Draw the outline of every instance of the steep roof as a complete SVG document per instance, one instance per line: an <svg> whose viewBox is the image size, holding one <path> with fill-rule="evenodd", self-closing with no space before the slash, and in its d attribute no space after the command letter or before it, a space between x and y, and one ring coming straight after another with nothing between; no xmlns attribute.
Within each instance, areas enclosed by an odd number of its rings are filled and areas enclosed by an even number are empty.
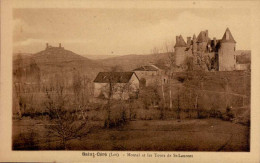
<svg viewBox="0 0 260 163"><path fill-rule="evenodd" d="M236 42L233 37L229 29L230 28L227 28L222 38L221 42L223 43L228 42L232 43L236 43Z"/></svg>
<svg viewBox="0 0 260 163"><path fill-rule="evenodd" d="M134 72L99 72L99 73L95 79L94 82L97 83L128 83L132 76L132 75L136 75L135 74Z"/></svg>
<svg viewBox="0 0 260 163"><path fill-rule="evenodd" d="M176 36L176 43L174 47L186 47L187 46L186 43L183 38L181 34L180 36Z"/></svg>
<svg viewBox="0 0 260 163"><path fill-rule="evenodd" d="M153 65L146 65L148 66L143 66L135 69L132 71L158 71L159 69L157 66Z"/></svg>
<svg viewBox="0 0 260 163"><path fill-rule="evenodd" d="M197 38L197 42L209 42L207 41L211 39L209 38L208 35L207 31L201 31L198 36Z"/></svg>

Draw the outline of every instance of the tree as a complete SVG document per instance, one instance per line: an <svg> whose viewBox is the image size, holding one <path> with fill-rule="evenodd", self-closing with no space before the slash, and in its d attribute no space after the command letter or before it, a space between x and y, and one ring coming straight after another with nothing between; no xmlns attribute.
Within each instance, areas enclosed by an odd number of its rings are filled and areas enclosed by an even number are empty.
<svg viewBox="0 0 260 163"><path fill-rule="evenodd" d="M159 54L159 50L160 52L159 48L155 47L151 50L152 55L153 54Z"/></svg>
<svg viewBox="0 0 260 163"><path fill-rule="evenodd" d="M47 99L45 103L45 106L49 113L49 120L45 125L45 126L49 131L49 136L52 137L50 136L58 137L61 143L61 148L66 150L68 141L73 139L80 138L88 134L90 131L87 127L87 122L84 120L79 120L76 115L71 114L66 108L66 104L68 101L67 97L64 93L64 86L60 85L59 84L56 88L55 92L49 92L49 90L46 90L46 93Z"/></svg>
<svg viewBox="0 0 260 163"><path fill-rule="evenodd" d="M168 77L168 89L165 89L165 84L163 78L161 78L161 88L163 104L163 107L161 107L161 117L163 117L163 114L166 107L166 95L164 94L168 93L165 91L169 91L169 107L171 110L173 106L172 101L173 101L172 96L172 81L174 77L175 60L174 55L174 41L165 41L162 48L162 51L166 53L168 56L167 61L163 63L167 65L168 65L168 69L166 70L166 74ZM151 50L153 54L157 54L159 51L160 50L156 47L155 47Z"/></svg>
<svg viewBox="0 0 260 163"><path fill-rule="evenodd" d="M174 72L173 74L175 65L174 52L174 42L165 41L164 45L164 49L167 54L168 54L169 66L170 64L168 76L169 80L169 98L170 96L169 108L172 109L172 89L171 84L172 86L172 80L174 76Z"/></svg>
<svg viewBox="0 0 260 163"><path fill-rule="evenodd" d="M111 109L114 105L115 106L123 108L122 114L121 118L120 118L114 121L117 121L125 123L126 121L126 115L125 106L124 102L128 99L134 98L138 95L135 94L137 93L132 86L131 80L129 83L118 83L114 81L113 76L114 75L108 75L108 82L106 86L104 87L103 88L103 92L105 92L107 93L107 97L105 97L107 100L106 108L107 112L107 117L105 120L104 127L109 128L110 128L117 125L120 124L116 122L116 125L111 121L112 119ZM114 72L118 70L118 67L113 67L110 72Z"/></svg>
<svg viewBox="0 0 260 163"><path fill-rule="evenodd" d="M179 89L178 87L177 98L177 119L180 121L181 118L180 117L181 108L180 107L180 96Z"/></svg>
<svg viewBox="0 0 260 163"><path fill-rule="evenodd" d="M147 86L149 87L144 87L144 88L140 90L139 97L139 98L142 102L144 105L145 109L149 109L150 105L151 106L159 105L158 104L160 100L160 97L156 86Z"/></svg>
<svg viewBox="0 0 260 163"><path fill-rule="evenodd" d="M89 82L90 84L90 79L85 75L80 76L79 72L76 72L73 76L73 83L74 101L74 105L76 108L76 113L80 113L81 117L82 115L83 119L85 119L84 112L84 108L88 105L88 101L90 93Z"/></svg>

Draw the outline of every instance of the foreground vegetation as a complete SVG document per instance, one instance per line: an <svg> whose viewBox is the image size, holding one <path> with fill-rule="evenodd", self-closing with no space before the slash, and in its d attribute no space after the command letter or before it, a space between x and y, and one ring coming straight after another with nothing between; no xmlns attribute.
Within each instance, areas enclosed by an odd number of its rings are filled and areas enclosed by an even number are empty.
<svg viewBox="0 0 260 163"><path fill-rule="evenodd" d="M218 150L241 151L249 151L250 107L250 72L210 72L206 73L198 72L186 73L176 73L172 81L164 85L164 90L158 85L143 87L142 86L137 97L126 100L100 99L100 100L92 98L92 89L90 80L85 76L75 73L71 85L64 84L65 79L59 78L44 89L36 89L28 90L14 87L14 112L13 116L14 120L13 131L13 149L21 150L52 149L65 149L118 150L205 150L214 151ZM229 128L235 128L242 134L239 138L231 136L238 133L228 131ZM195 138L201 139L206 141L204 145L196 144ZM221 147L224 142L229 144L229 141L241 144ZM207 129L212 127L219 127L216 131L212 132ZM147 135L154 135L162 133L162 137L150 137ZM132 146L128 142L132 142L136 146ZM193 133L190 138L187 133ZM123 136L118 138L118 134ZM104 143L100 140L104 138ZM144 126L137 130L140 126Z"/></svg>
<svg viewBox="0 0 260 163"><path fill-rule="evenodd" d="M165 151L249 151L249 127L244 125L229 122L211 118L209 119L186 119L179 122L176 120L143 120L131 121L123 126L111 129L103 129L103 121L91 121L87 122L92 126L91 132L88 134L78 139L73 139L67 142L66 149L71 150L147 150L156 151L154 150ZM53 137L48 137L48 130L42 125L46 122L39 120L24 119L19 121L14 121L13 149L18 150L56 150L63 149L57 138Z"/></svg>

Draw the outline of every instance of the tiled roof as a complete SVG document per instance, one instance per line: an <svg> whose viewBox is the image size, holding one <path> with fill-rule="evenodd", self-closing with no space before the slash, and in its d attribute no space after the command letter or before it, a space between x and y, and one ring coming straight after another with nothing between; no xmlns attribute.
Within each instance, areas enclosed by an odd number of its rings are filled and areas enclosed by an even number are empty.
<svg viewBox="0 0 260 163"><path fill-rule="evenodd" d="M97 83L128 83L132 76L132 75L136 75L135 74L134 72L99 72L99 73L95 79L94 82Z"/></svg>
<svg viewBox="0 0 260 163"><path fill-rule="evenodd" d="M157 71L160 69L154 65L147 65L149 66L143 66L135 69L132 71Z"/></svg>
<svg viewBox="0 0 260 163"><path fill-rule="evenodd" d="M221 41L222 43L227 42L236 43L236 42L233 37L229 29L230 28L227 28L223 36Z"/></svg>

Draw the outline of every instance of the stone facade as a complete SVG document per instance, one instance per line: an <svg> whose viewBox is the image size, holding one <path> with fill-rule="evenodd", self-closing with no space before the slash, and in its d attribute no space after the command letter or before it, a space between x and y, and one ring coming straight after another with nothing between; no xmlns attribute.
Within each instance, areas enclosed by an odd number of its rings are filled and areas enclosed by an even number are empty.
<svg viewBox="0 0 260 163"><path fill-rule="evenodd" d="M111 92L111 98L116 100L120 99L122 100L126 100L132 97L136 97L139 90L139 80L137 76L134 72L100 72L94 81L94 97L99 98L108 99Z"/></svg>
<svg viewBox="0 0 260 163"><path fill-rule="evenodd" d="M216 38L210 39L208 34L208 30L202 31L199 33L198 37L194 34L192 40L191 37L187 37L187 44L181 35L176 37L176 43L174 47L175 49L175 62L176 66L183 69L187 69L189 66L187 65L192 63L192 69L203 69L209 71L231 71L236 70L236 56L236 42L233 37L229 29L227 28L222 38L217 40ZM241 69L241 66L238 68Z"/></svg>
<svg viewBox="0 0 260 163"><path fill-rule="evenodd" d="M137 68L133 70L138 77L140 81L140 84L144 86L151 86L156 85L162 83L166 83L167 81L166 75L164 74L165 72L156 66L154 65L148 65L144 66Z"/></svg>

